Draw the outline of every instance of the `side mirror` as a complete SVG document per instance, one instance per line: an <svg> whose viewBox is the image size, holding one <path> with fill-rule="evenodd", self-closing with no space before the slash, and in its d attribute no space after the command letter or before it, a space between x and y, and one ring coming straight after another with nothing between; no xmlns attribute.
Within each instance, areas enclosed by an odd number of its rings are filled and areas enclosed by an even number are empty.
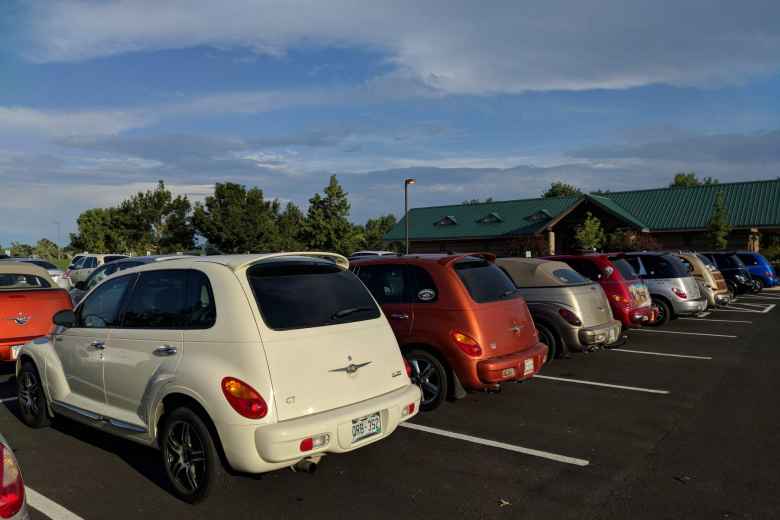
<svg viewBox="0 0 780 520"><path fill-rule="evenodd" d="M72 310L68 309L69 310L62 310L56 313L53 317L53 322L54 324L62 327L69 328L74 326L76 322L76 318L75 314Z"/></svg>
<svg viewBox="0 0 780 520"><path fill-rule="evenodd" d="M88 288L86 282L84 281L80 281L75 284L75 288L81 291L87 291Z"/></svg>

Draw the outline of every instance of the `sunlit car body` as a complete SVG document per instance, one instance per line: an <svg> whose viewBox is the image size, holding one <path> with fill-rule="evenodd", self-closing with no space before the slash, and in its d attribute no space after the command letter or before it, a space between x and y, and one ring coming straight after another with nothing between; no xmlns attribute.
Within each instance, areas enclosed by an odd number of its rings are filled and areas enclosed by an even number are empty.
<svg viewBox="0 0 780 520"><path fill-rule="evenodd" d="M758 290L765 288L771 288L780 285L780 281L774 268L768 260L762 255L756 252L738 251L737 256L743 263L753 279L754 283L758 285Z"/></svg>
<svg viewBox="0 0 780 520"><path fill-rule="evenodd" d="M653 321L654 317L650 295L648 288L622 254L607 254L561 255L542 258L565 262L581 275L599 284L607 296L612 310L613 316L621 322L625 328L635 328Z"/></svg>
<svg viewBox="0 0 780 520"><path fill-rule="evenodd" d="M70 280L64 276L64 272L53 264L45 260L34 258L10 258L3 261L12 261L33 264L46 269L52 279L56 285L64 289L70 289Z"/></svg>
<svg viewBox="0 0 780 520"><path fill-rule="evenodd" d="M132 257L113 261L105 264L94 270L85 281L77 283L69 292L74 306L79 303L86 293L107 277L117 272L149 263L174 259L184 258L186 255L157 255L153 256Z"/></svg>
<svg viewBox="0 0 780 520"><path fill-rule="evenodd" d="M114 254L85 254L65 272L64 277L69 279L71 285L74 287L80 282L85 281L94 270L106 263L122 259L128 258L128 255Z"/></svg>
<svg viewBox="0 0 780 520"><path fill-rule="evenodd" d="M499 258L496 262L511 278L528 305L540 338L550 349L550 359L567 350L581 351L618 342L621 338L621 322L613 318L609 302L602 288L596 283L582 276L564 262L526 258Z"/></svg>
<svg viewBox="0 0 780 520"><path fill-rule="evenodd" d="M74 312L59 313L54 320L61 327L50 337L23 346L17 365L21 418L32 427L45 426L54 412L134 441L161 448L165 469L175 493L187 502L200 500L222 481L221 450L228 465L237 472L260 473L294 465L305 459L357 449L390 435L399 424L418 413L420 390L412 385L392 330L368 291L350 271L345 257L326 253L288 253L280 254L197 257L151 263L112 275L89 292ZM31 388L38 388L38 407L28 406Z"/></svg>
<svg viewBox="0 0 780 520"><path fill-rule="evenodd" d="M72 308L70 299L66 291L55 284L46 270L33 264L7 261L0 261L0 361L15 361L20 347L35 338L49 334L52 328L52 317L59 311Z"/></svg>
<svg viewBox="0 0 780 520"><path fill-rule="evenodd" d="M701 290L707 299L709 307L723 306L728 304L731 299L729 291L725 279L716 266L710 259L700 253L686 252L682 252L678 254L681 259L689 268L694 277L698 283Z"/></svg>
<svg viewBox="0 0 780 520"><path fill-rule="evenodd" d="M20 468L12 450L6 439L0 434L0 518L12 520L27 520L30 518L25 495L25 488Z"/></svg>
<svg viewBox="0 0 780 520"><path fill-rule="evenodd" d="M688 269L676 255L664 252L634 252L625 254L626 258L648 287L653 303L657 310L657 315L652 324L658 326L663 325L678 317L698 314L707 309L707 299L702 293L697 282Z"/></svg>
<svg viewBox="0 0 780 520"><path fill-rule="evenodd" d="M496 390L502 383L530 378L543 366L547 355L547 346L540 342L527 306L506 274L495 265L493 255L436 255L387 256L353 262L352 267L380 304L389 319L404 355L412 367L412 378L423 390L423 409L427 411L436 408L449 396L463 396L462 390Z"/></svg>

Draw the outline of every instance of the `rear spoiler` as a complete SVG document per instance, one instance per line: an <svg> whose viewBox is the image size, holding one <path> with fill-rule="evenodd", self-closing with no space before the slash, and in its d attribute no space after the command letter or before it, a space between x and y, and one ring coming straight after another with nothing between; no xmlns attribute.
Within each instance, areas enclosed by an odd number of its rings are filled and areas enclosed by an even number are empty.
<svg viewBox="0 0 780 520"><path fill-rule="evenodd" d="M438 262L441 265L448 265L464 258L468 257L472 257L481 258L488 261L492 263L496 261L496 255L492 253L482 252L484 253L475 252L477 253L463 253L453 254L449 256L441 258Z"/></svg>
<svg viewBox="0 0 780 520"><path fill-rule="evenodd" d="M241 267L252 264L257 264L275 260L281 257L291 257L289 256L319 258L333 261L338 266L344 270L349 270L349 260L342 255L336 253L324 252L284 252L282 253L277 253L272 256L268 257L242 265Z"/></svg>

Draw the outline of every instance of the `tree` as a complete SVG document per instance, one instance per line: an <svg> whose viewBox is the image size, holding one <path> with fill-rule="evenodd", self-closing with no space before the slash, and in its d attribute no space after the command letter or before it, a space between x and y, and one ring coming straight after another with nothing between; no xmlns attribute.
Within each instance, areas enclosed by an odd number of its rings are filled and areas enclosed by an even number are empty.
<svg viewBox="0 0 780 520"><path fill-rule="evenodd" d="M721 191L716 195L710 220L707 227L709 239L712 247L720 250L725 249L728 245L727 237L731 230L728 213L725 203L725 194Z"/></svg>
<svg viewBox="0 0 780 520"><path fill-rule="evenodd" d="M336 176L332 174L328 185L324 190L324 196L317 193L309 201L309 207L304 227L303 235L306 243L311 249L336 252L347 255L353 252L360 239L359 230L348 220L350 205L346 193L337 181Z"/></svg>
<svg viewBox="0 0 780 520"><path fill-rule="evenodd" d="M577 226L575 236L577 242L580 247L585 250L597 250L605 243L606 237L600 221L597 217L593 216L591 212L587 212L586 217L582 225Z"/></svg>
<svg viewBox="0 0 780 520"><path fill-rule="evenodd" d="M27 244L13 241L10 249L12 257L30 257L34 255L33 247Z"/></svg>
<svg viewBox="0 0 780 520"><path fill-rule="evenodd" d="M553 182L548 190L542 194L542 198L552 198L582 195L582 191L576 186L559 181Z"/></svg>
<svg viewBox="0 0 780 520"><path fill-rule="evenodd" d="M461 205L471 205L485 203L491 203L494 201L492 197L487 197L484 201L479 199L474 199L464 200Z"/></svg>
<svg viewBox="0 0 780 520"><path fill-rule="evenodd" d="M82 212L77 219L78 233L70 235L71 247L74 251L87 251L96 253L107 252L120 252L129 251L128 242L122 226L120 212L117 208L94 208Z"/></svg>
<svg viewBox="0 0 780 520"><path fill-rule="evenodd" d="M277 250L279 237L276 219L278 212L279 204L277 200L269 201L264 199L263 191L258 188L247 190L245 186L234 183L216 183L213 195L206 197L204 203L196 203L192 218L192 223L195 230L207 240L209 244L224 253L266 252Z"/></svg>
<svg viewBox="0 0 780 520"><path fill-rule="evenodd" d="M621 229L607 235L606 246L609 250L618 251L636 251L655 250L660 249L660 244L648 233L641 233L631 230L623 230Z"/></svg>
<svg viewBox="0 0 780 520"><path fill-rule="evenodd" d="M700 180L697 177L695 172L682 172L675 174L673 182L668 186L672 188L681 187L691 187L705 185L714 185L719 184L719 181L711 177L706 177Z"/></svg>
<svg viewBox="0 0 780 520"><path fill-rule="evenodd" d="M60 249L57 244L45 238L41 238L34 247L34 255L43 259L52 260L59 259L60 255Z"/></svg>
<svg viewBox="0 0 780 520"><path fill-rule="evenodd" d="M278 246L281 251L300 251L306 249L302 239L305 217L301 210L293 202L288 202L283 212L279 214L277 218L278 236Z"/></svg>
<svg viewBox="0 0 780 520"><path fill-rule="evenodd" d="M388 232L396 225L396 217L392 214L382 216L368 220L364 226L363 237L361 248L369 250L378 250L385 249L383 237Z"/></svg>

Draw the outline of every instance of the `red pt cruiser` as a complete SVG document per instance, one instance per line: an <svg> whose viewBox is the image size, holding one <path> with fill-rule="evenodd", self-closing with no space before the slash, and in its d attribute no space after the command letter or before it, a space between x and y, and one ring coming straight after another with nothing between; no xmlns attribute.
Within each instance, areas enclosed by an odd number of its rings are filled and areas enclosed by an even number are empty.
<svg viewBox="0 0 780 520"><path fill-rule="evenodd" d="M391 325L404 355L411 366L412 380L420 386L423 394L421 409L427 411L437 408L448 396L462 397L465 390L498 390L501 382L518 381L532 377L546 362L548 347L540 342L526 303L506 274L494 264L495 257L491 255L437 255L388 256L352 262L352 269L370 290L381 306Z"/></svg>

